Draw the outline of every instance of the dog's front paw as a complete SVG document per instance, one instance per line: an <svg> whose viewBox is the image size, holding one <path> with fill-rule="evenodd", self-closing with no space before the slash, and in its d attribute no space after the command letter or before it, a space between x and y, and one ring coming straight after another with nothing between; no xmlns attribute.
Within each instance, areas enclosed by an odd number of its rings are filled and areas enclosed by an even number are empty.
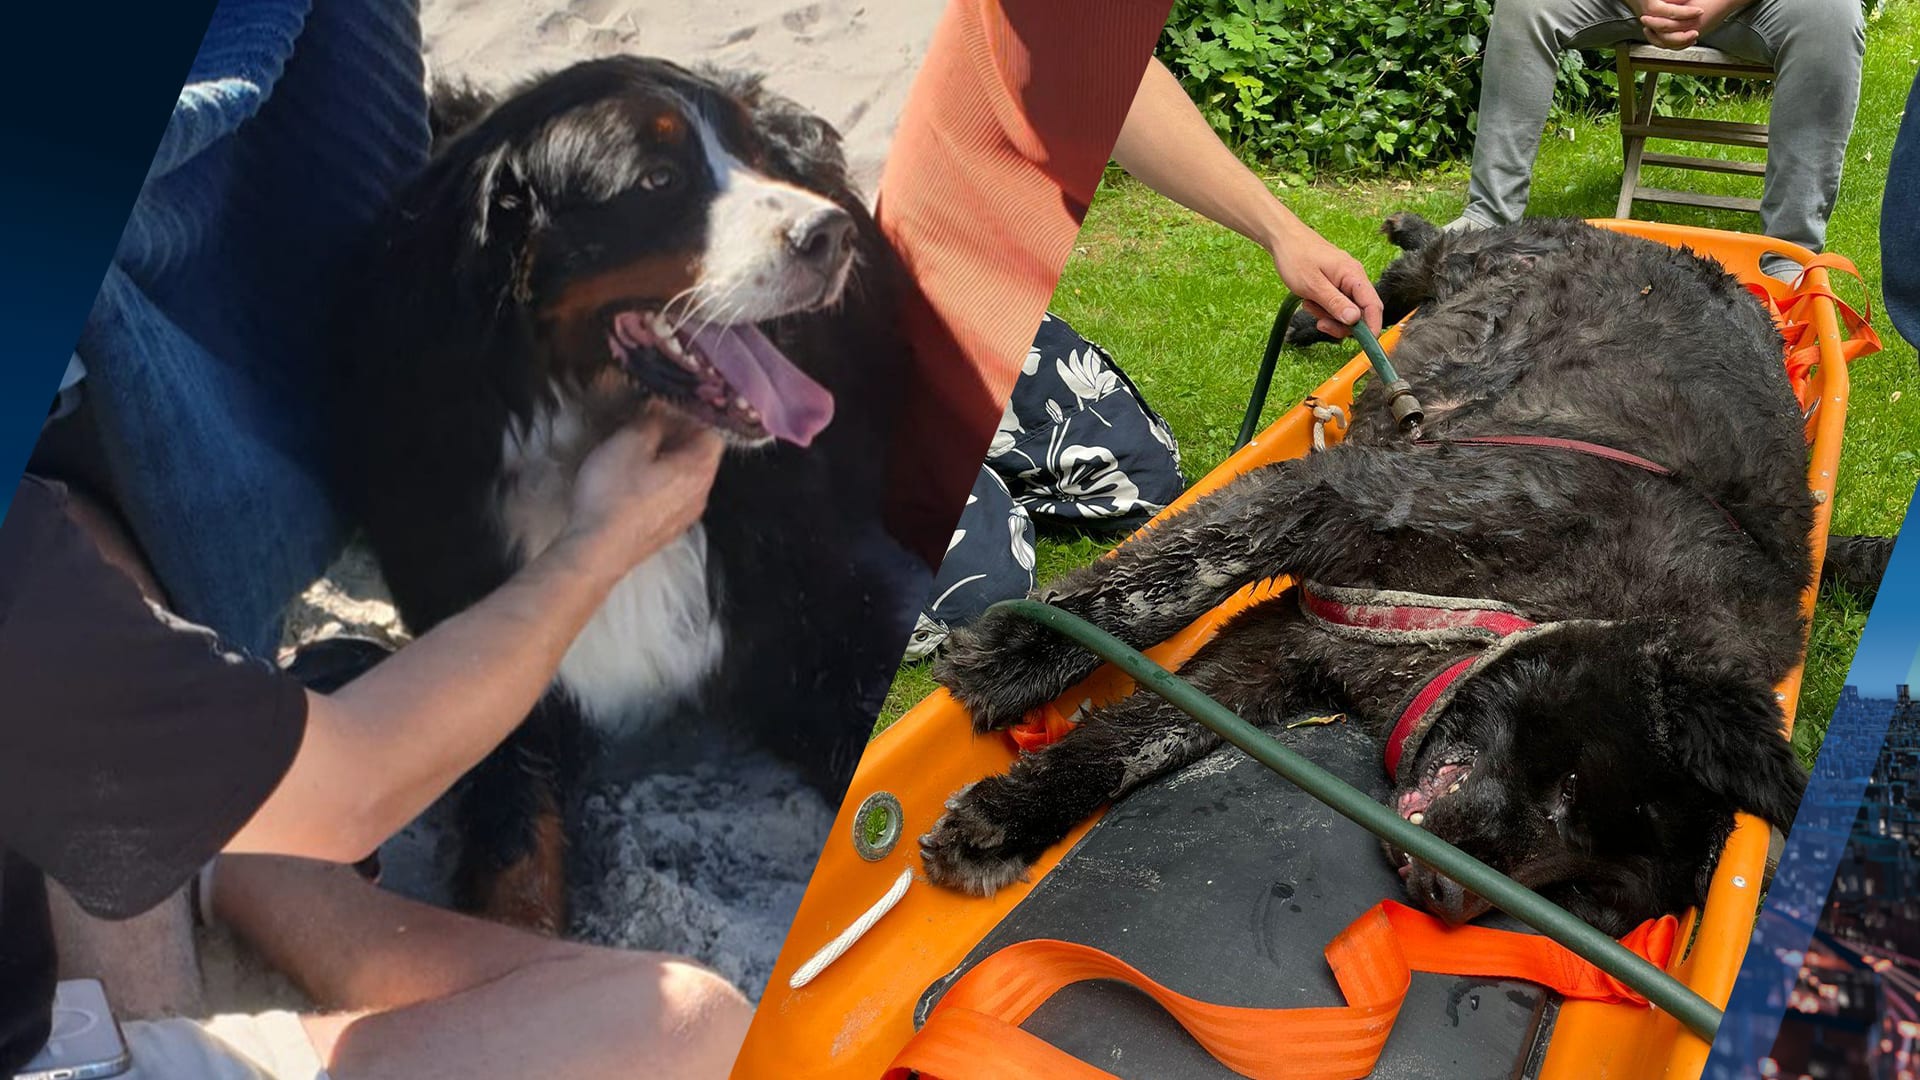
<svg viewBox="0 0 1920 1080"><path fill-rule="evenodd" d="M1002 730L1021 722L1027 711L1056 697L1096 667L1097 660L1062 637L1029 620L1003 612L991 612L950 637L932 673L970 711L976 732Z"/></svg>
<svg viewBox="0 0 1920 1080"><path fill-rule="evenodd" d="M920 840L922 861L930 882L984 898L1023 877L1032 860L1012 847L1008 825L1002 824L979 794L981 787L1002 781L1000 777L990 777L956 793L947 803L947 811Z"/></svg>

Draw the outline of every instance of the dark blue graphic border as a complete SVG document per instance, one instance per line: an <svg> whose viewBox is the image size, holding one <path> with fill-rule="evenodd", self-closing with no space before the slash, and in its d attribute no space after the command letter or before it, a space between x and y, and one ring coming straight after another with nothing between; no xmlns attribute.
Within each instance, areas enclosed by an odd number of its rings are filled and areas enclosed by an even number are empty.
<svg viewBox="0 0 1920 1080"><path fill-rule="evenodd" d="M7 11L7 62L0 68L0 161L0 344L0 507L3 514L126 221L214 6L211 0L169 0L165 3L21 4Z"/></svg>

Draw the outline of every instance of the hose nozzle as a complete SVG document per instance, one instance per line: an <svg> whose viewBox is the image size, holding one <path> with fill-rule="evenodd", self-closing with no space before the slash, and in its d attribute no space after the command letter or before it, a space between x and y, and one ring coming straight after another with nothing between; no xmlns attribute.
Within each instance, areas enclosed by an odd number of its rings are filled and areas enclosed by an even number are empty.
<svg viewBox="0 0 1920 1080"><path fill-rule="evenodd" d="M1408 382L1399 376L1373 332L1362 321L1352 325L1352 334L1368 357L1374 373L1381 381L1389 397L1390 410L1402 430L1411 430L1423 421L1423 409Z"/></svg>

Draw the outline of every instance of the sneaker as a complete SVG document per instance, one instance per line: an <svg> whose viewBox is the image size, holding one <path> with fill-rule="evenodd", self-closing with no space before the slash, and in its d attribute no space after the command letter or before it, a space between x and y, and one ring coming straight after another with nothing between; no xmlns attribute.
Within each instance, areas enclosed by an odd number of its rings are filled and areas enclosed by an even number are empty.
<svg viewBox="0 0 1920 1080"><path fill-rule="evenodd" d="M1762 272L1784 283L1791 285L1797 280L1803 271L1802 264L1784 255L1770 253L1763 256L1760 263Z"/></svg>

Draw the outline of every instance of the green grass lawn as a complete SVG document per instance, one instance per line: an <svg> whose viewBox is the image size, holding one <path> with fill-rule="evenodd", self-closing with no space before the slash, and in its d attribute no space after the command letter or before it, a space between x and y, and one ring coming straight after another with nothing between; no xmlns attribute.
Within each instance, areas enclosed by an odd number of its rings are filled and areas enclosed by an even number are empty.
<svg viewBox="0 0 1920 1080"><path fill-rule="evenodd" d="M1282 285L1261 249L1115 173L1097 196L1054 299L1053 310L1112 353L1178 435L1187 476L1195 479L1225 459L1232 445ZM1834 532L1888 534L1898 529L1920 472L1920 376L1914 351L1880 318L1878 217L1888 158L1920 52L1920 3L1888 3L1870 25L1864 90L1827 248L1852 258L1873 287L1873 305L1887 349L1854 365L1847 434L1833 517ZM1276 191L1301 217L1377 272L1396 253L1377 230L1387 212L1412 208L1439 224L1456 217L1464 198L1467 171L1463 162L1404 179L1327 180ZM1620 185L1621 153L1616 117L1569 123L1548 134L1536 163L1531 214L1611 217ZM1823 597L1813 630L1795 740L1808 760L1825 729L1865 619L1865 610L1845 596ZM1285 354L1268 401L1269 418L1295 403L1352 355L1342 346L1326 345ZM1097 556L1107 545L1083 538L1042 537L1037 568L1042 582ZM1642 203L1640 218L1736 230L1757 230L1756 217ZM876 732L935 688L922 663L902 667ZM1757 196L1758 179L1648 171L1652 184ZM1764 97L1700 109L1702 115L1764 121ZM1861 295L1849 281L1842 295Z"/></svg>

